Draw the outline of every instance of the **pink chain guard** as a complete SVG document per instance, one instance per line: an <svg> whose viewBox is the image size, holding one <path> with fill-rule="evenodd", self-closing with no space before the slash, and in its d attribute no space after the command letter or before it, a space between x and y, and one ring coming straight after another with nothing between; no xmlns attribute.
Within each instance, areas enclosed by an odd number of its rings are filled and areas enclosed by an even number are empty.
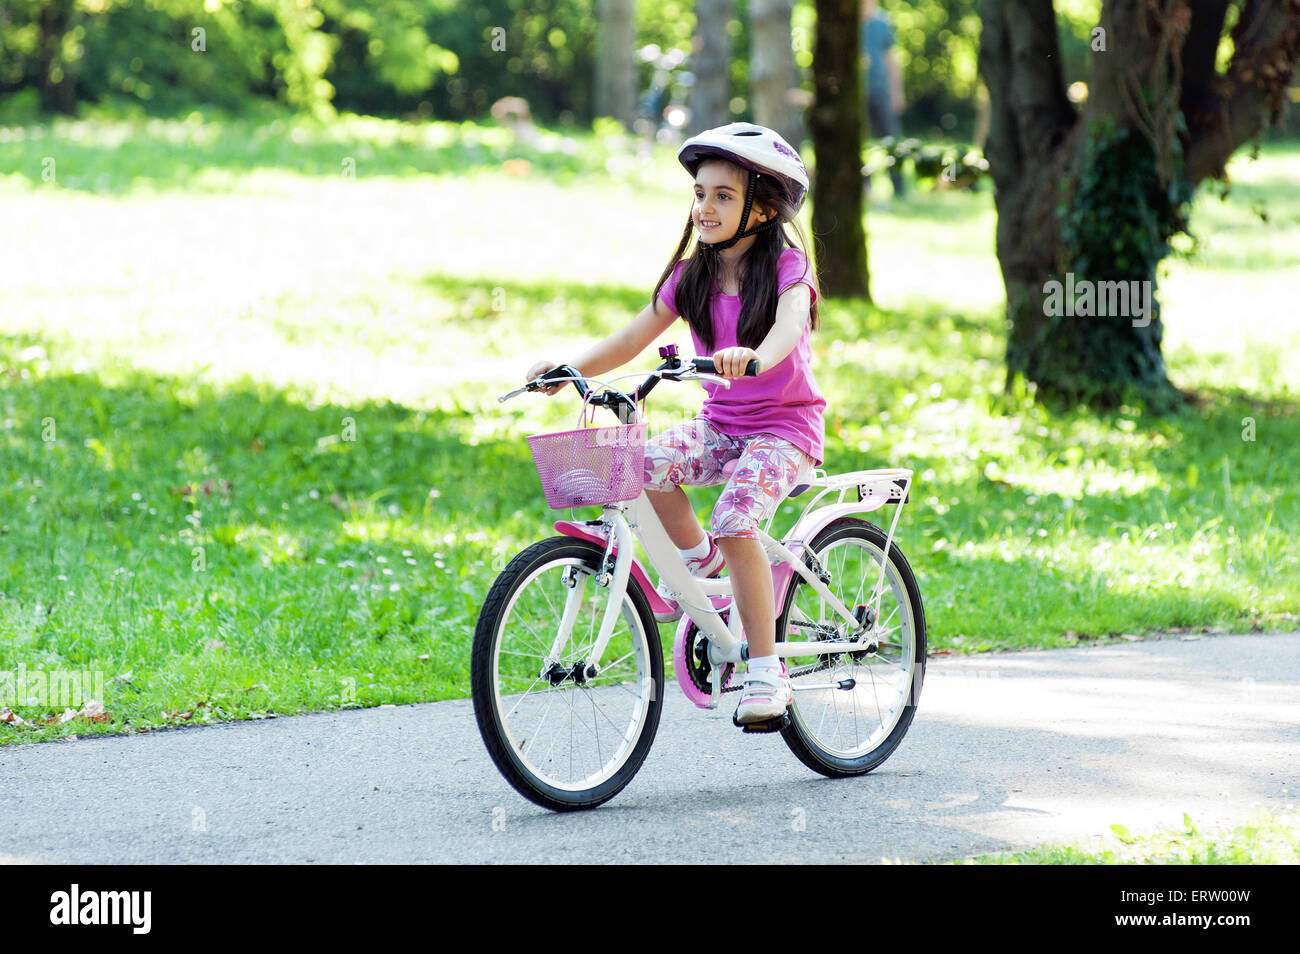
<svg viewBox="0 0 1300 954"><path fill-rule="evenodd" d="M673 648L673 661L677 682L687 699L699 708L709 709L711 700L711 693L695 686L689 675L686 656L686 636L692 621L689 617L684 615L679 622L675 634ZM722 596L710 597L715 609L726 608L730 603L730 599ZM724 690L734 677L734 672L723 684Z"/></svg>

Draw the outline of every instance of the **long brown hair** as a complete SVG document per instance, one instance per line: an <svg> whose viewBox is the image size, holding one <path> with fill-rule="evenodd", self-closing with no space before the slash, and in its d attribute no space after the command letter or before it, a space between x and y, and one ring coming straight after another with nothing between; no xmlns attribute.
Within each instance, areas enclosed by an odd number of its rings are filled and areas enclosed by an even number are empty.
<svg viewBox="0 0 1300 954"><path fill-rule="evenodd" d="M816 273L803 233L795 220L795 210L782 188L771 174L763 173L757 178L753 206L773 211L778 224L757 233L751 246L738 265L742 306L737 329L738 346L757 349L775 322L777 301L777 268L779 258L785 246L801 247L816 285ZM697 242L683 268L675 293L676 311L683 316L708 351L713 352L714 342L710 302L715 286L720 290L722 266L720 253L713 252ZM651 304L655 305L662 287L672 274L695 231L693 217L688 213L687 223L677 248L654 289ZM818 303L813 301L810 311L810 325L814 329L818 328ZM794 228L800 239L800 246L795 246L784 230L787 223ZM734 163L728 163L748 179L749 171ZM754 218L752 214L745 228L753 227ZM705 161L728 161L711 157Z"/></svg>

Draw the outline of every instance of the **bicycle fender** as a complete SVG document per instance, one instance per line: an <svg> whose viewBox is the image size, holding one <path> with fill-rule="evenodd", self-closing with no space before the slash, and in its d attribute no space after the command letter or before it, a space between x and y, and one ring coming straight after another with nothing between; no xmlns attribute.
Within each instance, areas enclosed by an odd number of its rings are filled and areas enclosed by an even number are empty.
<svg viewBox="0 0 1300 954"><path fill-rule="evenodd" d="M840 518L855 515L869 513L883 506L886 501L883 497L874 501L870 500L820 507L805 516L787 535L783 542L796 556L800 556L805 543L815 538L824 528ZM788 587L795 573L792 567L784 563L773 566L773 584L775 603L778 613L783 605Z"/></svg>
<svg viewBox="0 0 1300 954"><path fill-rule="evenodd" d="M640 585L653 613L670 613L673 608L666 603L650 582L644 569L637 558L633 555L630 575ZM554 529L561 534L590 541L604 547L608 542L606 537L592 531L590 527L583 523L566 520L559 520L554 523ZM613 552L617 553L617 546Z"/></svg>

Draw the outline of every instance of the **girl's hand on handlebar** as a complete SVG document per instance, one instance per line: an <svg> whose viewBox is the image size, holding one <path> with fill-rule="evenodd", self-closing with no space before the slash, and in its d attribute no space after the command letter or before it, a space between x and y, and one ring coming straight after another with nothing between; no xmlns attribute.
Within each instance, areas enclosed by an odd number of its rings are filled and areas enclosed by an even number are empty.
<svg viewBox="0 0 1300 954"><path fill-rule="evenodd" d="M526 382L530 383L543 374L559 366L555 363L543 360L534 364L526 374ZM559 392L569 382L561 382L556 384L538 388L541 393L551 396Z"/></svg>
<svg viewBox="0 0 1300 954"><path fill-rule="evenodd" d="M753 349L741 347L733 347L717 351L713 356L713 360L719 375L725 378L739 378L745 376L745 370L748 363L752 360L758 360L758 355ZM759 365L759 372L763 371L760 360Z"/></svg>

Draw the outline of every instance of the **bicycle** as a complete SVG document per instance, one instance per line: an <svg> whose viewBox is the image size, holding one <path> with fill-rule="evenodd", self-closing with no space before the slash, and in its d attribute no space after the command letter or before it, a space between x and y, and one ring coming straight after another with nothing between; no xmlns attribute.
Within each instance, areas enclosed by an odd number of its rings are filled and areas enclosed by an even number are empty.
<svg viewBox="0 0 1300 954"><path fill-rule="evenodd" d="M572 381L587 406L612 409L621 425L582 443L609 450L599 462L549 475L534 447L551 507L600 503L603 512L595 521L558 520L558 533L517 553L493 583L478 618L472 652L472 694L477 723L490 756L507 781L526 799L557 812L594 808L617 795L641 768L658 728L664 689L663 649L654 613L665 606L634 553L634 536L682 606L673 649L677 683L696 707L716 708L723 694L742 688L731 679L747 653L738 613L731 613L731 580L692 577L641 487L645 426L636 409L660 380L718 380L711 358L679 359L675 345L659 348L664 362L630 395L562 366L497 399L501 401L563 381ZM777 653L785 659L795 698L784 716L745 731L779 731L795 757L826 777L854 777L874 770L898 748L913 719L925 675L926 619L915 574L893 539L902 508L909 498L913 471L900 468L830 475L819 469L803 473L787 499L818 489L782 541L770 537L771 517L758 535L773 565ZM896 506L888 532L859 517L892 503Z"/></svg>

